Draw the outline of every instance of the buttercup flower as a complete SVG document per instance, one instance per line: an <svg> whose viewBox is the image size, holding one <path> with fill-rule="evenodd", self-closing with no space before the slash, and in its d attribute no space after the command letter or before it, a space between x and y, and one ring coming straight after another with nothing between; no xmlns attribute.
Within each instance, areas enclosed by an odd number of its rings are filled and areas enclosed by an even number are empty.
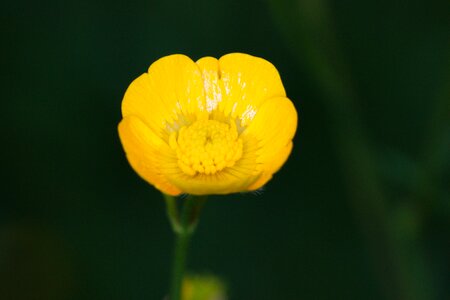
<svg viewBox="0 0 450 300"><path fill-rule="evenodd" d="M279 75L275 67L264 59L240 53L234 53L223 56L219 59L205 57L195 62L185 55L172 55L164 57L153 63L148 71L133 81L126 92L122 104L122 112L123 118L119 125L119 134L129 162L135 171L145 180L166 194L175 195L186 193L195 195L224 194L255 190L267 183L286 161L292 149L292 139L295 133L297 124L297 113L291 101L287 98Z"/></svg>

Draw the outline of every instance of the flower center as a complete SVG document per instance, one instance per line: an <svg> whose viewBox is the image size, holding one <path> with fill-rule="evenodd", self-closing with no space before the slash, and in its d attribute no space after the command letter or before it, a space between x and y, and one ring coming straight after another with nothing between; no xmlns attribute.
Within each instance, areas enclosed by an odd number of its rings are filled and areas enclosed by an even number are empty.
<svg viewBox="0 0 450 300"><path fill-rule="evenodd" d="M188 126L183 126L178 133L174 132L170 135L169 143L172 149L176 151L178 159L178 164L181 170L186 174L192 176L196 175L197 173L209 175L220 171L226 167L230 167L234 165L237 160L241 158L243 149L243 145L242 141L238 136L236 125L232 120L229 124L213 120L199 120Z"/></svg>

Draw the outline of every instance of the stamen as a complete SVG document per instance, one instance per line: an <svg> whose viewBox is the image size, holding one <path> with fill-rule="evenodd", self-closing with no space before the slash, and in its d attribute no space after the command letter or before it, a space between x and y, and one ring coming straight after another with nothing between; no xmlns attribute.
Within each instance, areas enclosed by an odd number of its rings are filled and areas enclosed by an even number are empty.
<svg viewBox="0 0 450 300"><path fill-rule="evenodd" d="M229 123L225 123L214 120L199 120L188 126L184 126L177 132L172 132L169 139L169 146L176 151L178 159L178 164L181 170L187 175L194 176L197 174L204 174L208 175L217 173L227 167L231 167L242 157L243 145L242 140L239 138L236 124L233 119Z"/></svg>

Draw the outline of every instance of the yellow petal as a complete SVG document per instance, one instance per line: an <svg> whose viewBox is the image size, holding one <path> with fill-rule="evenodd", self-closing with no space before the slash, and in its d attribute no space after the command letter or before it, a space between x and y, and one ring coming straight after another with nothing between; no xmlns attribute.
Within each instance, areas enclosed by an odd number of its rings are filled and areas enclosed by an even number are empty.
<svg viewBox="0 0 450 300"><path fill-rule="evenodd" d="M250 189L256 189L260 187L268 181L274 173L278 171L288 158L292 148L292 140L296 130L297 124L297 113L292 103L288 98L282 97L277 97L269 100L264 103L248 127L244 131L241 136L244 139L252 142L255 146L255 150L257 154L257 162L260 166L262 173L261 178L248 188Z"/></svg>
<svg viewBox="0 0 450 300"><path fill-rule="evenodd" d="M218 70L219 70L219 63L217 59L212 57L203 57L196 62L200 69L201 70L204 89L206 101L206 107L208 112L211 112L217 108L218 104L221 100L221 89L219 81L220 81Z"/></svg>
<svg viewBox="0 0 450 300"><path fill-rule="evenodd" d="M233 118L238 118L241 122L239 126L244 127L250 123L263 103L269 99L275 97L283 97L286 95L278 72L274 66L269 62L261 58L241 53L234 53L223 56L219 59L219 63L220 79L223 85L222 94L222 100L219 105L219 109Z"/></svg>
<svg viewBox="0 0 450 300"><path fill-rule="evenodd" d="M162 137L167 138L171 131L175 131L188 122L207 115L203 86L203 82L200 70L196 64L187 56L177 54L164 57L153 63L150 67L147 73L143 74L131 83L125 94L122 104L122 113L123 117L133 115L138 117L158 135Z"/></svg>
<svg viewBox="0 0 450 300"><path fill-rule="evenodd" d="M166 142L159 137L150 129L136 116L129 115L121 121L118 128L121 141L125 151L128 160L133 169L145 180L163 192L170 195L177 195L182 192L179 188L170 183L166 178L165 174L174 169L178 170L176 161L176 157Z"/></svg>
<svg viewBox="0 0 450 300"><path fill-rule="evenodd" d="M250 176L246 170L241 170L234 168L211 175L207 175L203 174L192 177L181 174L170 178L171 182L181 189L185 193L196 195L214 195L235 193L245 191L259 176Z"/></svg>
<svg viewBox="0 0 450 300"><path fill-rule="evenodd" d="M263 186L272 178L274 173L279 170L286 161L290 154L292 150L293 144L291 141L289 144L284 147L275 155L273 160L267 164L267 166L261 174L257 181L256 181L247 188L250 191L257 190Z"/></svg>

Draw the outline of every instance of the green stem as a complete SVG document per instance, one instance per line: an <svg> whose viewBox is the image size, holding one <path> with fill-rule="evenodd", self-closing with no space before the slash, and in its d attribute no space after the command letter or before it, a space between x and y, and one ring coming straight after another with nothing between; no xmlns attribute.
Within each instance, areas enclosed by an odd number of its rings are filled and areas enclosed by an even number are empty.
<svg viewBox="0 0 450 300"><path fill-rule="evenodd" d="M175 249L173 261L172 278L170 294L170 300L181 300L181 293L182 283L185 271L187 253L190 240L191 236L191 233L187 232L176 233Z"/></svg>
<svg viewBox="0 0 450 300"><path fill-rule="evenodd" d="M179 220L179 214L177 208L177 204L176 199L175 197L164 194L163 195L166 203L166 207L167 215L169 219L171 226L174 231L174 232L178 232L182 230L181 227Z"/></svg>
<svg viewBox="0 0 450 300"><path fill-rule="evenodd" d="M191 237L195 230L197 224L201 209L206 201L206 197L190 196L186 199L180 201L182 202L181 213L178 212L177 205L177 200L173 197L166 195L164 195L166 202L168 216L175 234L175 244L170 291L170 300L181 300L182 283L186 267L187 254Z"/></svg>

